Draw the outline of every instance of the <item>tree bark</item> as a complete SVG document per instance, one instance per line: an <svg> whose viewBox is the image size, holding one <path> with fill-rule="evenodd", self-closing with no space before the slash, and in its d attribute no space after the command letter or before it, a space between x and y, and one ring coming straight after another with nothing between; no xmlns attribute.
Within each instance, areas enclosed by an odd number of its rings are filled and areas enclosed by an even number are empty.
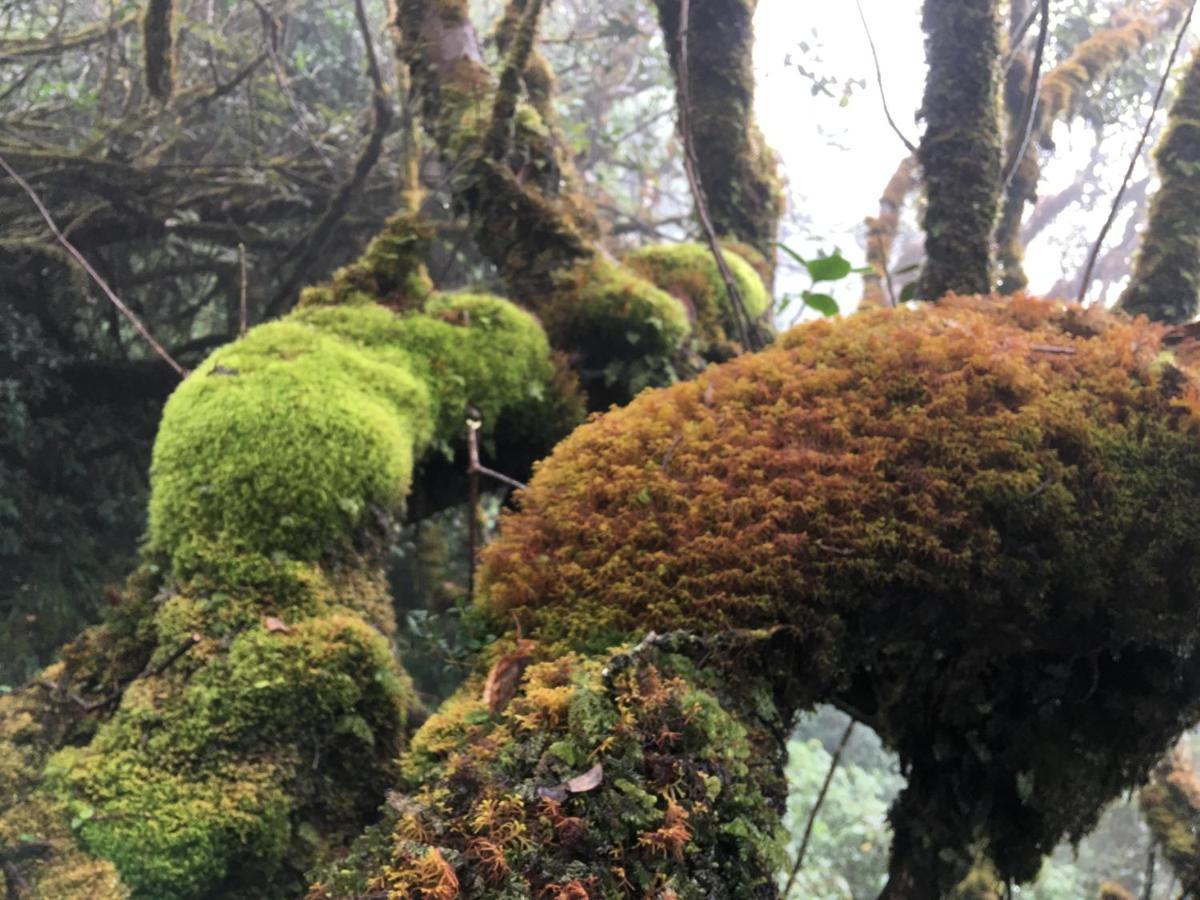
<svg viewBox="0 0 1200 900"><path fill-rule="evenodd" d="M927 258L920 285L920 297L934 301L949 292L984 294L992 289L991 242L1000 192L1001 158L996 76L1000 45L1000 34L996 0L926 0L923 16L929 72L921 111L927 125L918 151L926 188L927 203L924 219Z"/></svg>
<svg viewBox="0 0 1200 900"><path fill-rule="evenodd" d="M1147 227L1142 235L1131 282L1119 300L1119 307L1130 314L1143 314L1154 320L1175 323L1187 322L1194 317L1200 304L1200 50L1195 50L1169 114L1166 130L1155 153L1155 161L1161 184L1151 203Z"/></svg>
<svg viewBox="0 0 1200 900"><path fill-rule="evenodd" d="M903 159L889 180L880 199L878 216L866 218L867 234L866 260L873 271L863 276L863 294L859 305L863 309L896 305L897 299L893 297L889 273L889 265L902 211L907 198L917 185L918 164L916 157L911 155Z"/></svg>
<svg viewBox="0 0 1200 900"><path fill-rule="evenodd" d="M773 265L778 227L784 208L784 198L774 156L754 120L753 21L757 0L694 0L690 5L688 40L688 81L686 93L699 174L715 230L723 238L747 244ZM680 83L680 0L655 0L681 103L685 94Z"/></svg>

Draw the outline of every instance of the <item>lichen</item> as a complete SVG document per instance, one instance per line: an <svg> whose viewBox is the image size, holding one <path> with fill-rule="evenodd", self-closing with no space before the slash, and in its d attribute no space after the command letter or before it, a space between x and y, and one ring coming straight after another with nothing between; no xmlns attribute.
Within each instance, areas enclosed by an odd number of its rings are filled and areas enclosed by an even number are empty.
<svg viewBox="0 0 1200 900"><path fill-rule="evenodd" d="M627 267L679 301L688 315L692 335L698 344L702 355L723 359L736 355L731 345L738 336L737 314L732 305L727 288L710 250L705 245L685 243L642 247L624 258ZM759 321L770 307L770 297L761 279L751 265L734 252L723 250L726 264L730 270L741 301L752 321Z"/></svg>
<svg viewBox="0 0 1200 900"><path fill-rule="evenodd" d="M1009 303L949 298L933 309L866 312L849 320L806 325L781 338L781 347L710 370L695 381L648 394L578 430L545 462L487 554L481 575L484 611L558 647L597 651L648 632L786 627L796 635L797 704L843 697L899 752L910 772L909 788L894 812L898 843L944 891L964 874L981 842L1004 877L1030 878L1059 837L1086 832L1104 801L1148 769L1182 723L1195 715L1200 670L1178 639L1194 633L1194 593L1200 579L1200 448L1196 443L1197 390L1186 374L1160 355L1161 328L1018 297ZM1052 721L1028 713L1029 703L1055 708ZM1074 746L1102 747L1081 760Z"/></svg>

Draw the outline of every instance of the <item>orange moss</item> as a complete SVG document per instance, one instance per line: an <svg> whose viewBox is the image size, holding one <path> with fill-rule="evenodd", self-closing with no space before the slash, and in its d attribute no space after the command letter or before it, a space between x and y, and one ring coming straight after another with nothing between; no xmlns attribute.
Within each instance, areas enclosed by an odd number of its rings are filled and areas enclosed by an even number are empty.
<svg viewBox="0 0 1200 900"><path fill-rule="evenodd" d="M803 326L782 337L778 348L712 369L693 382L646 394L576 431L543 463L483 561L481 605L499 621L518 620L547 647L600 649L654 632L783 629L795 639L789 700L798 706L839 697L877 729L911 767L910 792L897 811L920 844L944 849L936 879L947 891L973 863L975 842L984 841L1004 876L1033 877L1044 851L1064 834L1086 831L1103 802L1151 766L1180 723L1199 713L1200 664L1179 650L1181 635L1194 635L1200 560L1200 451L1193 383L1162 346L1160 326L1019 297L1010 302L953 297L923 310L884 310ZM1106 749L1068 767L1078 741ZM1055 705L1052 723L1028 712L1030 702ZM1015 811L1006 817L988 814L997 803Z"/></svg>

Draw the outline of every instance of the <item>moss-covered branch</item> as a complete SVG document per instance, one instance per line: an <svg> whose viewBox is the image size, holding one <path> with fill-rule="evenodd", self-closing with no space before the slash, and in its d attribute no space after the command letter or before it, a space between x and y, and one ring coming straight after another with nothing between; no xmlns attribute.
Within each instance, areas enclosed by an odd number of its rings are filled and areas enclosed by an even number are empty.
<svg viewBox="0 0 1200 900"><path fill-rule="evenodd" d="M1143 314L1157 321L1183 323L1194 318L1200 305L1200 49L1193 54L1170 111L1166 130L1154 154L1160 186L1151 203L1147 226L1142 235L1131 281L1118 303L1120 308L1132 314Z"/></svg>
<svg viewBox="0 0 1200 900"><path fill-rule="evenodd" d="M1190 897L1200 892L1200 782L1193 764L1192 754L1182 743L1156 768L1150 783L1141 790L1138 797L1142 815L1149 828L1153 842L1180 882L1181 896Z"/></svg>
<svg viewBox="0 0 1200 900"><path fill-rule="evenodd" d="M948 292L987 294L992 288L991 241L999 202L1001 162L997 88L997 63L1001 44L997 0L925 0L923 15L929 68L922 109L925 127L918 154L923 173L927 201L923 221L926 238L926 262L920 278L919 296L934 301Z"/></svg>
<svg viewBox="0 0 1200 900"><path fill-rule="evenodd" d="M1121 65L1181 19L1188 7L1188 0L1161 0L1151 12L1143 12L1136 4L1121 17L1121 24L1099 29L1076 47L1069 57L1054 68L1042 79L1031 137L1007 190L996 236L1001 275L1000 289L1004 293L1011 293L1026 287L1027 279L1023 269L1023 244L1021 238L1021 224L1026 203L1036 202L1040 176L1039 147L1050 145L1050 134L1055 122L1066 121L1076 114L1085 92L1101 82Z"/></svg>
<svg viewBox="0 0 1200 900"><path fill-rule="evenodd" d="M1108 799L1149 771L1182 724L1199 716L1200 662L1179 642L1180 629L1193 634L1200 518L1200 450L1194 438L1195 388L1160 352L1160 329L1097 313L1085 316L1024 298L998 310L984 301L949 300L921 311L877 310L840 323L817 323L785 336L782 348L729 363L688 384L648 394L576 432L544 463L484 561L482 603L501 623L514 617L546 647L594 651L654 631L783 628L794 637L788 702L801 707L831 699L853 709L901 755L909 786L891 814L896 838L892 897L941 897L965 874L982 846L1003 878L1031 879L1061 837L1087 832Z"/></svg>
<svg viewBox="0 0 1200 900"><path fill-rule="evenodd" d="M918 165L916 156L907 156L901 162L889 180L880 198L878 216L866 218L866 257L872 272L863 276L863 294L859 304L862 309L886 307L895 305L897 299L885 292L885 284L890 288L889 265L902 211L909 195L916 188Z"/></svg>
<svg viewBox="0 0 1200 900"><path fill-rule="evenodd" d="M690 4L690 20L687 35L688 58L686 91L680 90L680 104L686 102L700 180L714 228L721 237L747 243L771 262L774 258L778 225L784 209L783 191L774 156L754 121L753 16L758 0L694 0ZM680 70L680 0L654 0L677 82Z"/></svg>

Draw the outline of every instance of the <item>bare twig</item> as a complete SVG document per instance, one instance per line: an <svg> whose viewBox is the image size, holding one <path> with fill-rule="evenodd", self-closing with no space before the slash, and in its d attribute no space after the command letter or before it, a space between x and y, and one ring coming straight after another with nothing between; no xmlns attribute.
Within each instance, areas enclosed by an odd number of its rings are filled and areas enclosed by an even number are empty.
<svg viewBox="0 0 1200 900"><path fill-rule="evenodd" d="M860 0L855 0L858 11L869 45L873 59L880 97L887 122L894 132L911 154L916 155L918 151L916 146L905 136L892 116L887 100L881 68L875 43Z"/></svg>
<svg viewBox="0 0 1200 900"><path fill-rule="evenodd" d="M684 167L701 225L729 297L742 346L751 350L761 349L752 323L725 257L711 219L699 173L699 168L693 141L691 125L691 105L689 81L688 42L690 7L690 0L681 0L679 32L679 129L684 148Z"/></svg>
<svg viewBox="0 0 1200 900"><path fill-rule="evenodd" d="M239 274L240 278L239 305L239 335L244 335L247 329L248 313L247 295L248 291L246 257L246 250L244 242L239 242L238 246L239 258Z"/></svg>
<svg viewBox="0 0 1200 900"><path fill-rule="evenodd" d="M890 307L895 308L898 304L897 297L894 290L893 280L886 256L883 241L881 236L877 234L875 238L877 246L882 262L882 269L885 280Z"/></svg>
<svg viewBox="0 0 1200 900"><path fill-rule="evenodd" d="M119 297L82 254L67 239L59 229L48 209L30 185L0 155L0 166L24 191L35 205L54 237L63 248L83 269L134 328L162 359L183 378L187 376L188 371L174 359L162 345L155 339L141 320Z"/></svg>
<svg viewBox="0 0 1200 900"><path fill-rule="evenodd" d="M810 812L801 842L783 894L784 900L790 897L792 889L801 870L817 816L825 798L843 753L857 723L852 718L843 733L832 757L830 765L815 802Z"/></svg>
<svg viewBox="0 0 1200 900"><path fill-rule="evenodd" d="M1020 51L1020 46L1026 34L1039 14L1040 8L1034 6L1011 37L1009 51L1002 63L1000 70L1002 76L1008 72Z"/></svg>
<svg viewBox="0 0 1200 900"><path fill-rule="evenodd" d="M1147 866L1142 895L1142 900L1152 900L1155 880L1156 856L1156 850L1155 845L1151 843L1148 853Z"/></svg>
<svg viewBox="0 0 1200 900"><path fill-rule="evenodd" d="M527 488L526 484L485 466L480 463L477 433L482 425L481 421L475 418L469 418L467 422L468 434L468 448L469 456L468 473L486 476L515 489L523 490Z"/></svg>
<svg viewBox="0 0 1200 900"><path fill-rule="evenodd" d="M1040 0L1041 24L1030 77L1018 132L1020 138L1008 162L1002 178L1003 193L1007 194L1017 170L1027 150L1034 128L1035 117L1039 100L1041 81L1041 73L1048 36L1050 15L1049 0Z"/></svg>
<svg viewBox="0 0 1200 900"><path fill-rule="evenodd" d="M1113 203L1112 207L1095 243L1091 248L1078 291L1077 302L1083 303L1101 247L1118 214L1122 199L1147 140L1163 96L1170 73L1174 65L1185 35L1190 25L1196 6L1196 0L1192 0L1177 34L1176 39L1157 88L1152 107L1137 145Z"/></svg>

